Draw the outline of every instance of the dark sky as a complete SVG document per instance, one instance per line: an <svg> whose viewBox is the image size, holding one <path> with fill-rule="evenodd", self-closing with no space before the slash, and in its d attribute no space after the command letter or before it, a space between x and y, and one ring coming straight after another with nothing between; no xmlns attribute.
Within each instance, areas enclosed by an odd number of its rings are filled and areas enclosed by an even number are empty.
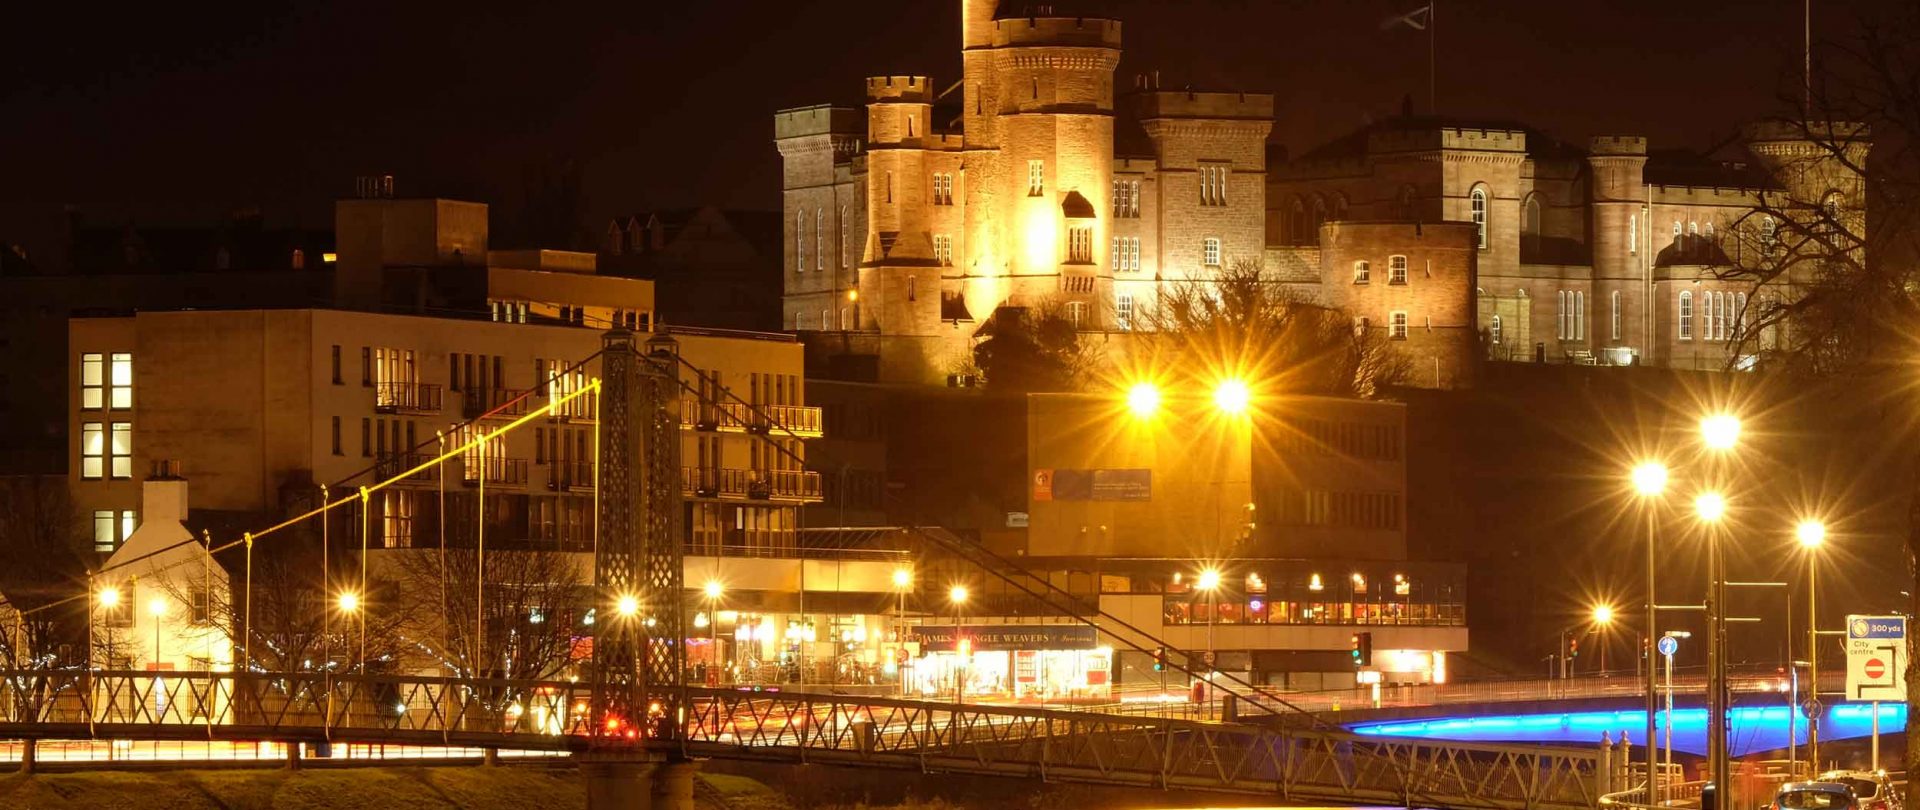
<svg viewBox="0 0 1920 810"><path fill-rule="evenodd" d="M777 208L778 168L769 119L778 108L824 102L856 103L863 75L930 72L943 88L959 70L956 0L627 1L614 4L338 2L288 4L270 0L246 4L39 2L13 7L0 51L0 202L169 203L216 206L254 205L320 222L357 173L392 172L403 195L434 193L481 199L507 211L519 204L528 175L569 159L582 166L590 220L620 211L704 203ZM1801 0L1439 0L1441 112L1522 120L1570 140L1598 133L1646 134L1658 145L1702 146L1751 117L1776 111L1783 72L1798 60ZM1164 86L1275 92L1277 140L1298 152L1374 117L1393 114L1409 91L1424 103L1427 35L1406 28L1382 32L1380 22L1425 0L1116 0L1107 5L1127 24L1119 84L1158 68ZM1824 0L1816 10L1816 36L1838 33L1856 13L1848 4Z"/></svg>

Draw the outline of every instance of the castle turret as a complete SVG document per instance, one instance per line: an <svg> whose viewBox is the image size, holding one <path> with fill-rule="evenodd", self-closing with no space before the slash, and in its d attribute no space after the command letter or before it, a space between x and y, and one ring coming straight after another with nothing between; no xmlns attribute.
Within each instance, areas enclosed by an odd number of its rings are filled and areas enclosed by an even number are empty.
<svg viewBox="0 0 1920 810"><path fill-rule="evenodd" d="M1653 345L1649 315L1655 308L1655 289L1648 282L1653 254L1646 202L1644 171L1647 160L1646 138L1633 136L1603 136L1590 139L1588 162L1593 174L1589 184L1593 272L1592 297L1593 310L1604 314L1597 329L1587 330L1588 340L1592 347L1626 347L1638 355ZM1614 334L1615 306L1618 310L1619 332Z"/></svg>
<svg viewBox="0 0 1920 810"><path fill-rule="evenodd" d="M876 328L883 334L910 335L931 333L938 322L940 274L933 238L928 144L940 141L929 132L934 91L929 76L885 76L868 78L866 85L868 108L868 221L874 238L860 267L860 328Z"/></svg>

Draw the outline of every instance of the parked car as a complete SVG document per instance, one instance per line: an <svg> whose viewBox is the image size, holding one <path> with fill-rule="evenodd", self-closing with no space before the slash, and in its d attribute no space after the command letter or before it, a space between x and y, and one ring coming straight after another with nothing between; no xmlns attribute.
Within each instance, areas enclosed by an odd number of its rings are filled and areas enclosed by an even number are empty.
<svg viewBox="0 0 1920 810"><path fill-rule="evenodd" d="M1848 784L1837 782L1815 781L1811 782L1794 782L1783 784L1778 790L1772 803L1768 806L1769 810L1866 810Z"/></svg>
<svg viewBox="0 0 1920 810"><path fill-rule="evenodd" d="M1902 798L1885 771L1838 770L1826 772L1820 776L1820 781L1844 784L1850 787L1860 802L1863 810L1903 810Z"/></svg>

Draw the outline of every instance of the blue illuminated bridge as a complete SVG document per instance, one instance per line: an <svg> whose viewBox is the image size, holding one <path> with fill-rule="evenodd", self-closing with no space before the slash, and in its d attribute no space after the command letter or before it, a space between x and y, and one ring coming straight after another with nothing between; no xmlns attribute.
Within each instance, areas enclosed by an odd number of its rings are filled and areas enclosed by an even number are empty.
<svg viewBox="0 0 1920 810"><path fill-rule="evenodd" d="M1344 724L1347 728L1363 736L1401 739L1568 744L1591 744L1605 734L1616 740L1626 737L1636 746L1644 746L1645 710L1597 709L1496 714L1456 714L1424 718L1369 721ZM1795 745L1806 743L1809 729L1804 713L1781 706L1732 708L1728 719L1734 757L1786 749L1790 724ZM1872 731L1873 705L1847 703L1825 707L1820 739L1833 740L1867 737ZM1701 708L1675 708L1672 719L1674 749L1698 755L1705 755L1707 710ZM1907 706L1899 703L1883 703L1878 706L1881 733L1902 733L1906 726ZM1665 713L1655 713L1663 722Z"/></svg>

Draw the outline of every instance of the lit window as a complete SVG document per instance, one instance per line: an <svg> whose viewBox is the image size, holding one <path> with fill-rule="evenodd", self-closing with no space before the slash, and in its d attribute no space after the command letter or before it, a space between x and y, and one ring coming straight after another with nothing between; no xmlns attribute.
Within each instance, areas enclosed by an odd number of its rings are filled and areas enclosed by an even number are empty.
<svg viewBox="0 0 1920 810"><path fill-rule="evenodd" d="M1077 329L1082 325L1085 317L1086 305L1084 302L1076 301L1066 303L1065 312L1067 320Z"/></svg>
<svg viewBox="0 0 1920 810"><path fill-rule="evenodd" d="M118 539L116 535L117 525L114 512L110 510L95 510L93 515L95 551L109 553L115 550L118 544Z"/></svg>
<svg viewBox="0 0 1920 810"><path fill-rule="evenodd" d="M1112 194L1113 216L1117 218L1139 218L1140 180L1114 180Z"/></svg>
<svg viewBox="0 0 1920 810"><path fill-rule="evenodd" d="M806 265L805 250L805 223L803 211L796 211L794 218L794 233L795 273L803 273Z"/></svg>
<svg viewBox="0 0 1920 810"><path fill-rule="evenodd" d="M1408 313L1404 311L1392 311L1390 315L1390 339L1405 340L1408 336Z"/></svg>
<svg viewBox="0 0 1920 810"><path fill-rule="evenodd" d="M99 409L104 407L105 396L104 391L105 376L104 355L97 353L88 353L81 356L80 376L81 390L81 407L85 409Z"/></svg>
<svg viewBox="0 0 1920 810"><path fill-rule="evenodd" d="M413 546L414 514L414 500L412 493L395 489L387 489L382 492L383 500L381 513L383 545L388 548L404 548Z"/></svg>
<svg viewBox="0 0 1920 810"><path fill-rule="evenodd" d="M1407 257L1403 255L1392 255L1389 260L1389 283L1395 285L1404 285L1408 283L1407 271L1408 267Z"/></svg>
<svg viewBox="0 0 1920 810"><path fill-rule="evenodd" d="M1203 265L1210 267L1219 267L1221 263L1221 239L1214 237L1208 237L1203 242Z"/></svg>
<svg viewBox="0 0 1920 810"><path fill-rule="evenodd" d="M814 243L815 265L816 270L825 270L825 264L823 244L824 218L824 210L816 207L816 212L814 232Z"/></svg>
<svg viewBox="0 0 1920 810"><path fill-rule="evenodd" d="M1490 342L1496 345L1501 344L1503 340L1503 327L1501 315L1493 315L1490 320L1489 331Z"/></svg>
<svg viewBox="0 0 1920 810"><path fill-rule="evenodd" d="M86 422L81 425L81 476L85 479L99 479L104 477L106 464L106 434L104 422Z"/></svg>
<svg viewBox="0 0 1920 810"><path fill-rule="evenodd" d="M1678 314L1677 318L1678 330L1678 340L1690 340L1693 335L1694 297L1692 291L1680 291L1678 298Z"/></svg>
<svg viewBox="0 0 1920 810"><path fill-rule="evenodd" d="M1220 164L1202 164L1199 169L1200 203L1204 206L1222 206L1227 204L1227 182L1228 166Z"/></svg>
<svg viewBox="0 0 1920 810"><path fill-rule="evenodd" d="M1487 220L1487 194L1485 188L1477 187L1470 192L1470 212L1471 220L1475 226L1477 234L1479 248L1486 249L1489 243Z"/></svg>
<svg viewBox="0 0 1920 810"><path fill-rule="evenodd" d="M1087 227L1074 227L1069 229L1069 262L1087 263L1092 261L1092 229Z"/></svg>
<svg viewBox="0 0 1920 810"><path fill-rule="evenodd" d="M1364 260L1360 260L1353 263L1353 284L1368 284L1370 281L1370 263Z"/></svg>
<svg viewBox="0 0 1920 810"><path fill-rule="evenodd" d="M934 257L937 263L942 266L951 266L953 260L952 253L952 236L944 234L936 234L933 238Z"/></svg>
<svg viewBox="0 0 1920 810"><path fill-rule="evenodd" d="M1126 293L1118 293L1115 299L1115 326L1121 331L1131 331L1133 327L1134 309L1134 300L1133 295Z"/></svg>
<svg viewBox="0 0 1920 810"><path fill-rule="evenodd" d="M1628 242L1629 254L1637 254L1638 232L1638 224L1637 215L1630 215L1629 222L1629 237Z"/></svg>
<svg viewBox="0 0 1920 810"><path fill-rule="evenodd" d="M1622 293L1616 290L1610 294L1611 316L1611 339L1617 341L1621 339L1623 328Z"/></svg>
<svg viewBox="0 0 1920 810"><path fill-rule="evenodd" d="M1030 160L1028 164L1029 196L1040 196L1044 194L1044 180L1045 174L1044 161L1038 160Z"/></svg>

